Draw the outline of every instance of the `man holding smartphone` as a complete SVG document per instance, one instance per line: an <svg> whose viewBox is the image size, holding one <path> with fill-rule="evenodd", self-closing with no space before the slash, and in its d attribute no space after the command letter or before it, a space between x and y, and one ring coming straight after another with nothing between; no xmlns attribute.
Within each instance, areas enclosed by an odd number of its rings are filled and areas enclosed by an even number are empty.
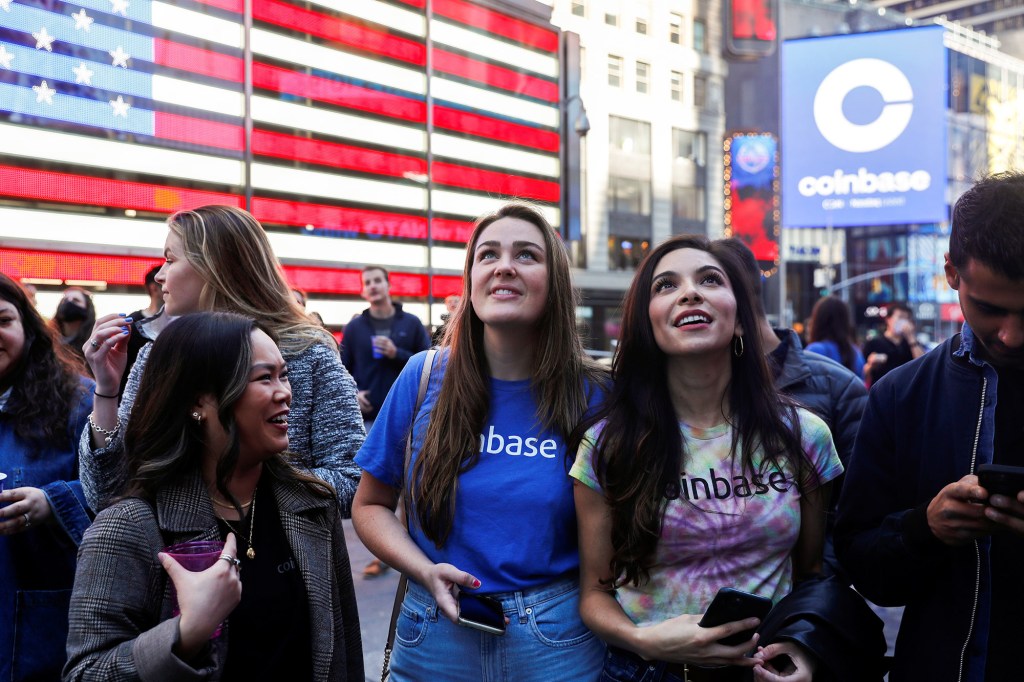
<svg viewBox="0 0 1024 682"><path fill-rule="evenodd" d="M958 199L953 209L950 242L944 268L948 284L958 292L965 321L962 331L920 359L893 370L871 389L840 501L835 536L837 555L859 591L879 605L906 605L889 682L961 680L968 682L996 682L1021 679L1018 653L1024 597L1020 568L1024 563L1024 491L1009 495L991 494L978 483L977 467L987 463L1024 467L1024 197L1024 173L1001 173L980 181Z"/></svg>

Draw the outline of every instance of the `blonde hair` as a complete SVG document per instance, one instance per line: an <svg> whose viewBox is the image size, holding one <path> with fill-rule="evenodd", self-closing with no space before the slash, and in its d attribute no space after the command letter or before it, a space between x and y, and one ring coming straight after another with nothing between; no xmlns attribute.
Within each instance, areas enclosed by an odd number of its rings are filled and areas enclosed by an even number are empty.
<svg viewBox="0 0 1024 682"><path fill-rule="evenodd" d="M291 358L318 342L336 348L335 339L318 325L314 324L296 302L263 228L257 220L245 210L232 206L210 205L176 213L168 219L169 229L181 239L185 257L204 281L198 304L202 310L234 312L257 320L277 337L282 354Z"/></svg>

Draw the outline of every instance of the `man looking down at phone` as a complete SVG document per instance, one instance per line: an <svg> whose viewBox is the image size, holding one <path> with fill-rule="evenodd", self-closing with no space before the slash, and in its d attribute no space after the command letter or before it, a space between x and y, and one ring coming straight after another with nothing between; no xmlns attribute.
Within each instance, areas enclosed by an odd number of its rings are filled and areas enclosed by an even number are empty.
<svg viewBox="0 0 1024 682"><path fill-rule="evenodd" d="M906 606L896 646L890 682L912 680L986 682L1021 679L1018 649L1024 598L1019 566L1024 565L1024 491L1012 496L993 494L978 483L978 466L989 463L1024 466L1024 267L1024 173L1000 173L980 181L957 200L953 210L949 250L944 266L947 283L958 292L965 321L961 332L916 361L895 369L871 389L840 502L835 536L838 557L859 591L878 604Z"/></svg>

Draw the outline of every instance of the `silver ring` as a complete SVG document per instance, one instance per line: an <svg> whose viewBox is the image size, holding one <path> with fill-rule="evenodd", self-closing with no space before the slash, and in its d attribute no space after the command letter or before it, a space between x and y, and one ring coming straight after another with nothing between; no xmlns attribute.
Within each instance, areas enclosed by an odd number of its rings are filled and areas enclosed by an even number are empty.
<svg viewBox="0 0 1024 682"><path fill-rule="evenodd" d="M92 340L90 344L94 349L98 349L99 348L101 344L97 341L96 340Z"/></svg>
<svg viewBox="0 0 1024 682"><path fill-rule="evenodd" d="M31 525L31 520L28 513L27 512L22 514L23 517L25 522L25 528L29 528Z"/></svg>
<svg viewBox="0 0 1024 682"><path fill-rule="evenodd" d="M225 560L230 564L237 568L241 566L241 561L237 558L230 555L226 553L222 553L218 558L220 560Z"/></svg>

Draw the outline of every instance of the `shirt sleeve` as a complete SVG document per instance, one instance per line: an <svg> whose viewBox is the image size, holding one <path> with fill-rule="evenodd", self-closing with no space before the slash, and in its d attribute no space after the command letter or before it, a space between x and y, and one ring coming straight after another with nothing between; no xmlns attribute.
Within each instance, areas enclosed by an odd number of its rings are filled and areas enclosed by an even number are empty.
<svg viewBox="0 0 1024 682"><path fill-rule="evenodd" d="M576 458L569 472L570 476L597 492L602 492L602 488L598 482L593 460L596 443L600 428L596 426L588 429L582 440L578 449Z"/></svg>
<svg viewBox="0 0 1024 682"><path fill-rule="evenodd" d="M427 352L421 352L412 357L403 369L388 394L365 440L356 457L356 463L365 471L386 484L399 489L403 487L402 478L407 440L412 424L413 414L418 394L420 378ZM423 407L430 408L425 399Z"/></svg>
<svg viewBox="0 0 1024 682"><path fill-rule="evenodd" d="M804 451L813 467L815 476L811 477L806 483L807 490L812 490L833 480L842 475L844 469L835 447L831 432L825 422L810 411L800 408L801 439Z"/></svg>

